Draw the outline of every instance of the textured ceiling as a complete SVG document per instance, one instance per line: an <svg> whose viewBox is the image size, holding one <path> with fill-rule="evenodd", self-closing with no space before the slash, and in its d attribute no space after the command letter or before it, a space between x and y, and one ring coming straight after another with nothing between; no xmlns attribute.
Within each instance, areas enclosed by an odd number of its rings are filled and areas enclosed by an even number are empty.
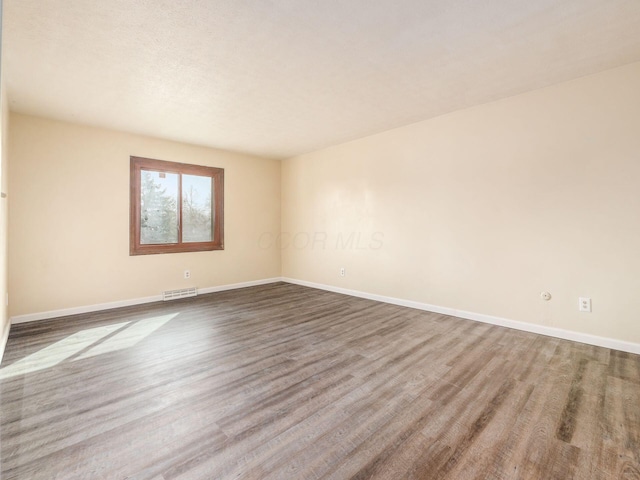
<svg viewBox="0 0 640 480"><path fill-rule="evenodd" d="M11 110L277 158L284 158L460 109L640 60L640 0L115 0L4 0L4 70Z"/></svg>

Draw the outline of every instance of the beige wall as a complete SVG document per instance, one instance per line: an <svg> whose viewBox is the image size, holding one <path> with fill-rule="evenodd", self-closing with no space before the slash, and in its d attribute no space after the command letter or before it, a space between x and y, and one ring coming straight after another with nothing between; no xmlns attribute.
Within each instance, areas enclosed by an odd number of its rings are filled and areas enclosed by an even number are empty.
<svg viewBox="0 0 640 480"><path fill-rule="evenodd" d="M622 340L640 343L640 76L640 63L436 118L284 161L282 171L283 276L287 277ZM578 296L592 297L593 313L580 313L577 307ZM554 298L544 303L538 294L547 289ZM339 277L339 268L345 266L346 277Z"/></svg>
<svg viewBox="0 0 640 480"><path fill-rule="evenodd" d="M2 359L10 327L10 322L6 300L8 280L8 229L8 184L8 157L7 153L8 135L8 118L9 114L5 83L4 80L1 65L0 66L0 189L3 194L0 200L0 362ZM0 0L0 58L2 50L2 3Z"/></svg>
<svg viewBox="0 0 640 480"><path fill-rule="evenodd" d="M7 248L8 238L8 205L9 199L8 194L9 190L8 185L8 138L9 116L8 103L4 83L0 88L0 173L0 190L7 196L0 199L0 360L4 351L4 346L8 335L10 324L10 319L6 302L8 279L8 252Z"/></svg>
<svg viewBox="0 0 640 480"><path fill-rule="evenodd" d="M278 231L280 227L280 162L140 136L37 118L12 113L10 136L10 176L11 180L9 285L10 289L10 315L14 316L158 295L164 290L192 286L203 288L280 276L280 250L259 245L260 234L265 231ZM225 251L159 255L129 256L129 155L225 168ZM186 268L191 271L191 279L185 280L182 273Z"/></svg>

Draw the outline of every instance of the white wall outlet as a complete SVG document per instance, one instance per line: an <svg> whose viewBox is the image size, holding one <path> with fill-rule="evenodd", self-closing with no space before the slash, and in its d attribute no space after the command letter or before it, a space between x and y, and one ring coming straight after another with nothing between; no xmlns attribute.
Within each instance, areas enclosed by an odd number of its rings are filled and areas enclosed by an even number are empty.
<svg viewBox="0 0 640 480"><path fill-rule="evenodd" d="M544 291L540 293L540 297L545 301L549 301L551 298L551 294L548 292Z"/></svg>
<svg viewBox="0 0 640 480"><path fill-rule="evenodd" d="M184 273L184 277L185 279L189 279L191 275L190 272L190 270L185 270Z"/></svg>
<svg viewBox="0 0 640 480"><path fill-rule="evenodd" d="M340 270L340 275L341 277L345 277L346 273L346 271L344 267L341 267Z"/></svg>
<svg viewBox="0 0 640 480"><path fill-rule="evenodd" d="M579 311L587 312L591 312L592 310L591 303L591 299L587 297L579 297Z"/></svg>

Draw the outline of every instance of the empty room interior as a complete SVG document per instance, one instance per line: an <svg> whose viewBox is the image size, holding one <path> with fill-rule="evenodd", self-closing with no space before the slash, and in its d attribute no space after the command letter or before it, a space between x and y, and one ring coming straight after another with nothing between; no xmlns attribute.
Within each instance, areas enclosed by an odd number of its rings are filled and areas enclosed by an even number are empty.
<svg viewBox="0 0 640 480"><path fill-rule="evenodd" d="M636 0L449 0L350 0L342 2L299 0L69 0L3 0L1 20L0 317L0 479L286 479L640 479L640 3Z"/></svg>

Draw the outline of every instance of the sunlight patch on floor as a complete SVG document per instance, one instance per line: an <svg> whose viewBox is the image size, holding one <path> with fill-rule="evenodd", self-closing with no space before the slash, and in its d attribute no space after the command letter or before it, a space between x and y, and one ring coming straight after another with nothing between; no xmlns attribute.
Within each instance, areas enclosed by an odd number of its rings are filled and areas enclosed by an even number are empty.
<svg viewBox="0 0 640 480"><path fill-rule="evenodd" d="M176 312L175 314L165 315L139 321L133 324L78 356L74 361L128 348L132 347L178 315Z"/></svg>
<svg viewBox="0 0 640 480"><path fill-rule="evenodd" d="M125 322L88 329L77 332L71 335L5 367L0 370L0 380L46 369L54 366L67 359L81 352L73 361L93 357L99 355L132 347L174 318L180 313L159 316L134 322Z"/></svg>
<svg viewBox="0 0 640 480"><path fill-rule="evenodd" d="M129 322L123 322L84 330L77 332L32 354L27 356L8 366L0 369L0 379L2 379L37 371L52 367L90 346L104 337L131 323Z"/></svg>

